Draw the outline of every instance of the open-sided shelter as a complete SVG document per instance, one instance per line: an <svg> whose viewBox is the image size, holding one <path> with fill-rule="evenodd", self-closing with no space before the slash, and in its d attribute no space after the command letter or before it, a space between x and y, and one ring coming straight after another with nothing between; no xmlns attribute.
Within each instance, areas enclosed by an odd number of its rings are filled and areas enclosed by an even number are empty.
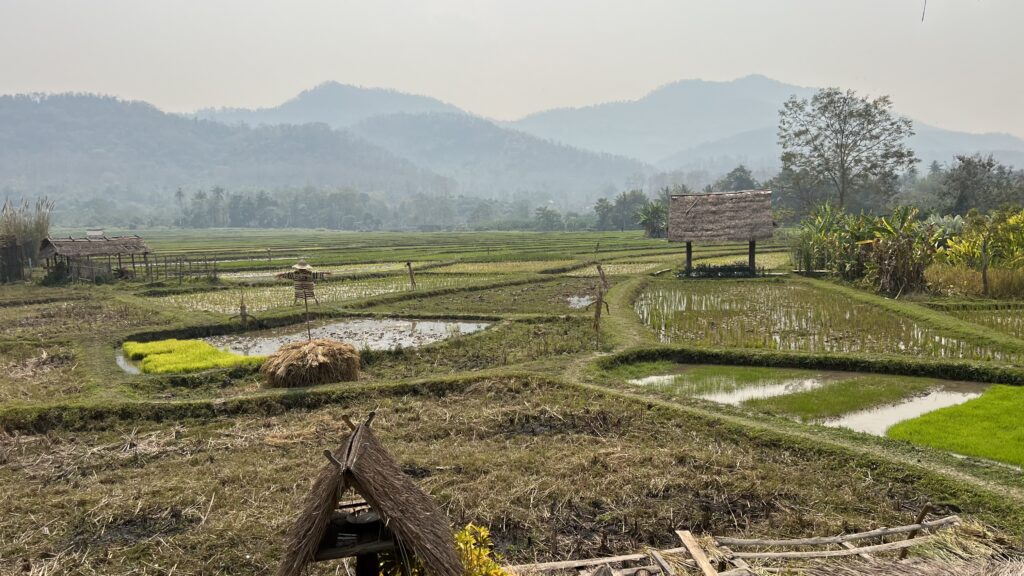
<svg viewBox="0 0 1024 576"><path fill-rule="evenodd" d="M437 504L406 475L382 445L370 427L373 417L372 412L366 423L355 426L346 420L352 430L345 443L332 453L324 450L329 461L317 476L289 535L284 556L276 576L299 576L308 562L356 557L355 576L380 576L380 554L387 554L408 575L414 557L429 576L462 576L463 569L454 545L454 536L448 520ZM339 503L349 489L363 498L365 502Z"/></svg>
<svg viewBox="0 0 1024 576"><path fill-rule="evenodd" d="M126 266L130 263L133 274L136 263L136 257L141 256L144 263L148 264L149 249L141 237L133 236L108 237L103 236L93 236L85 238L54 238L48 237L41 242L39 256L47 270L59 270L72 279L94 279L114 276L114 264L116 259L116 269L119 275L124 275L127 271Z"/></svg>
<svg viewBox="0 0 1024 576"><path fill-rule="evenodd" d="M692 242L749 242L749 264L752 274L756 271L755 253L756 241L771 238L774 226L771 209L771 190L749 190L733 192L675 195L671 197L669 209L668 238L669 242L686 242L686 274L690 275L692 268Z"/></svg>

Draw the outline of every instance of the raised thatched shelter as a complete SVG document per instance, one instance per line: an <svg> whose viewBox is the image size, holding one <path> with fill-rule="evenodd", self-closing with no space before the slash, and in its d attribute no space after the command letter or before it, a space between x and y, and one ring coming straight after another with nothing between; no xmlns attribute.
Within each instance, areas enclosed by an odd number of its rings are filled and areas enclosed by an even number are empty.
<svg viewBox="0 0 1024 576"><path fill-rule="evenodd" d="M137 256L141 256L142 262L148 266L148 256L151 251L140 236L109 237L92 235L85 238L57 238L47 237L40 243L39 256L47 270L58 270L62 275L75 279L84 279L95 280L102 277L124 276L129 274L127 264L131 264L131 274L134 274Z"/></svg>
<svg viewBox="0 0 1024 576"><path fill-rule="evenodd" d="M752 274L755 270L755 253L756 241L771 238L774 226L771 208L771 190L749 190L734 192L676 195L671 197L669 209L668 234L669 242L686 242L686 272L688 276L692 269L692 242L749 242L749 264Z"/></svg>
<svg viewBox="0 0 1024 576"><path fill-rule="evenodd" d="M381 444L370 427L373 417L372 412L366 423L356 426L347 420L352 433L335 452L324 451L329 461L318 474L289 535L284 556L276 576L299 576L308 562L356 557L356 576L380 576L379 554L389 554L407 575L413 557L432 576L462 576L463 569L455 549L453 532L447 519L436 503L407 476ZM363 498L365 503L338 504L349 489Z"/></svg>

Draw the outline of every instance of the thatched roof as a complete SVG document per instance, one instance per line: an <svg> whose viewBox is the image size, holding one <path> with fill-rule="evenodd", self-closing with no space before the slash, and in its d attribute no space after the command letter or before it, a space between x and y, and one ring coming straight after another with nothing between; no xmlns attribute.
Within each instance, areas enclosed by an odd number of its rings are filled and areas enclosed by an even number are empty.
<svg viewBox="0 0 1024 576"><path fill-rule="evenodd" d="M340 465L328 464L322 469L304 503L303 510L290 533L285 556L277 572L278 576L299 576L305 564L313 559L339 497L351 487L377 512L400 546L416 557L430 576L462 576L463 568L454 547L454 536L448 520L437 504L408 477L384 448L367 423L355 427L345 443L332 454Z"/></svg>
<svg viewBox="0 0 1024 576"><path fill-rule="evenodd" d="M766 239L772 237L773 225L771 206L771 190L758 190L720 193L676 195L671 197L669 209L668 240L674 242L713 242L723 241L735 242Z"/></svg>
<svg viewBox="0 0 1024 576"><path fill-rule="evenodd" d="M39 253L40 258L49 258L57 255L71 258L95 256L114 256L119 255L146 254L151 252L140 236L122 236L120 237L79 238L52 238L48 237L41 242Z"/></svg>

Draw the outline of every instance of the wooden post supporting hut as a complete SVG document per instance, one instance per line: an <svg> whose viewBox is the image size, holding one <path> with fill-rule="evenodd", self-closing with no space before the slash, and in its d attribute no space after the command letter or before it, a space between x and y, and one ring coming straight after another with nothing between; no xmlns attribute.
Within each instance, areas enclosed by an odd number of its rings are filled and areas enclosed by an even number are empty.
<svg viewBox="0 0 1024 576"><path fill-rule="evenodd" d="M370 427L374 414L363 424L355 425L345 416L345 421L351 431L346 441L334 452L324 451L328 461L317 476L289 535L284 556L276 576L300 576L307 563L356 557L355 576L379 576L381 556L387 556L408 576L414 557L430 576L462 576L463 568L454 546L454 536L448 520L437 504L408 477L382 445ZM362 501L339 503L349 489L361 497Z"/></svg>
<svg viewBox="0 0 1024 576"><path fill-rule="evenodd" d="M686 242L685 274L689 278L693 269L692 242L714 243L719 242L748 242L748 265L751 275L756 274L756 241L771 238L774 226L771 209L771 190L750 190L745 191L718 193L675 195L671 197L669 209L668 238L669 242Z"/></svg>

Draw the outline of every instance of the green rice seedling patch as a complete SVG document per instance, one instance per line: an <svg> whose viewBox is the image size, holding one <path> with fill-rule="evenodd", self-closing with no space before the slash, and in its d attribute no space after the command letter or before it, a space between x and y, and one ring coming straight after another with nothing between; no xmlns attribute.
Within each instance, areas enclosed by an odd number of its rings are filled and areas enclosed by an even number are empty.
<svg viewBox="0 0 1024 576"><path fill-rule="evenodd" d="M948 359L994 360L1006 362L1019 362L1022 358L1019 352L952 337L912 319L865 302L842 298L800 282L759 280L749 281L696 280L690 281L672 280L653 282L640 294L635 303L635 310L643 322L664 342L706 346L767 349L789 351L898 354Z"/></svg>
<svg viewBox="0 0 1024 576"><path fill-rule="evenodd" d="M281 281L279 285L200 293L181 294L157 298L160 302L168 306L184 308L190 310L229 314L238 314L240 296L244 294L248 312L253 313L295 305L293 288L290 282ZM392 276L317 283L316 294L320 304L334 304L392 293L411 291L408 276L397 274ZM427 290L468 286L485 283L496 277L489 276L423 273L416 275L417 290Z"/></svg>
<svg viewBox="0 0 1024 576"><path fill-rule="evenodd" d="M898 376L865 375L852 378L835 380L826 382L820 387L779 396L747 400L744 405L758 410L790 416L806 421L822 420L841 416L853 412L870 408L892 404L925 392L941 383L933 379Z"/></svg>
<svg viewBox="0 0 1024 576"><path fill-rule="evenodd" d="M375 263L367 263L340 265L330 265L322 267L316 267L317 271L329 273L333 275L351 275L381 273L402 271L407 268L405 262L379 262ZM292 263L283 263L280 269L240 271L224 273L219 275L220 279L235 281L269 280L275 278L276 274L286 271ZM421 263L413 262L414 268Z"/></svg>
<svg viewBox="0 0 1024 576"><path fill-rule="evenodd" d="M565 266L570 266L578 261L566 259L555 260L507 261L485 262L460 262L436 268L435 271L439 273L482 274L528 274L537 273L543 270Z"/></svg>
<svg viewBox="0 0 1024 576"><path fill-rule="evenodd" d="M1024 412L1024 388L998 385L989 388L979 397L962 404L937 410L897 424L888 429L887 433L889 437L964 455L978 457L1024 467L1024 427L1021 423L1021 416Z"/></svg>
<svg viewBox="0 0 1024 576"><path fill-rule="evenodd" d="M1024 338L1024 308L1007 306L989 309L979 309L945 310L949 314L966 321L985 326L1018 338Z"/></svg>
<svg viewBox="0 0 1024 576"><path fill-rule="evenodd" d="M646 273L657 269L664 266L657 262L616 262L601 265L606 275L625 275ZM566 273L567 276L578 277L598 277L596 265L580 268Z"/></svg>
<svg viewBox="0 0 1024 576"><path fill-rule="evenodd" d="M756 254L756 266L768 270L788 269L791 265L791 258L788 252L760 252ZM694 258L694 264L703 264L717 266L734 264L738 264L746 266L748 262L746 255L726 255L701 258Z"/></svg>
<svg viewBox="0 0 1024 576"><path fill-rule="evenodd" d="M487 289L459 292L423 298L414 298L377 308L406 315L421 313L464 314L529 313L562 314L583 308L596 296L598 280L591 278L558 277L554 279Z"/></svg>
<svg viewBox="0 0 1024 576"><path fill-rule="evenodd" d="M265 360L264 356L244 356L220 350L201 340L185 340L169 339L158 341L141 343L128 341L123 344L124 353L130 360L137 361L140 369L143 373L158 374L187 373L217 368L258 367Z"/></svg>

